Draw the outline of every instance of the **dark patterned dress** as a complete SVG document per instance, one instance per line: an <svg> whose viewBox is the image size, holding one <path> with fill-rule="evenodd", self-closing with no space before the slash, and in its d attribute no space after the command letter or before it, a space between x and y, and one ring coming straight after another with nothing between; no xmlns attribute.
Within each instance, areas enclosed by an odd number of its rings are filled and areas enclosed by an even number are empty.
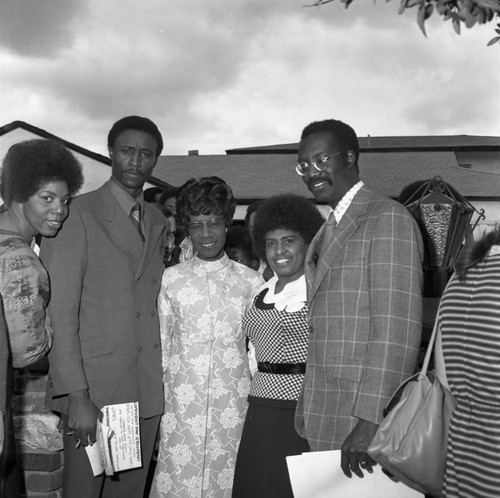
<svg viewBox="0 0 500 498"><path fill-rule="evenodd" d="M237 459L232 498L293 498L285 457L309 451L308 443L296 433L294 426L294 412L303 381L307 349L308 331L305 277L301 278L287 285L280 294L273 294L278 277L273 277L255 299L243 320L243 328L254 346L259 369L253 377L248 401L249 405ZM279 372L269 372L273 368Z"/></svg>
<svg viewBox="0 0 500 498"><path fill-rule="evenodd" d="M49 297L49 282L47 273L37 256L22 237L17 233L4 230L0 230L0 291L3 301L5 319L9 335L13 366L17 368L24 367L37 361L49 351L52 341L53 331L45 320L46 316L45 310Z"/></svg>
<svg viewBox="0 0 500 498"><path fill-rule="evenodd" d="M484 260L469 270L463 283L454 275L443 296L439 318L446 372L450 390L458 402L450 424L443 496L447 498L500 498L500 246L494 246Z"/></svg>
<svg viewBox="0 0 500 498"><path fill-rule="evenodd" d="M3 303L5 321L9 338L11 357L8 367L7 376L7 410L4 418L7 432L4 442L4 449L0 460L1 486L6 497L21 496L22 478L16 456L16 448L11 409L12 388L14 371L12 367L21 368L36 362L46 354L51 347L53 331L45 321L45 310L49 296L49 286L48 275L37 256L22 237L16 232L0 230L0 293Z"/></svg>

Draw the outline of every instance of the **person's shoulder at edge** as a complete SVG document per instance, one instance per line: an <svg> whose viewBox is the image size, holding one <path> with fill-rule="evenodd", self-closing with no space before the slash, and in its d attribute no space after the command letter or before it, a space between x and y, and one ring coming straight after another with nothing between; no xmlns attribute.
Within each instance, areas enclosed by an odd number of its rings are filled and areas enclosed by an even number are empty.
<svg viewBox="0 0 500 498"><path fill-rule="evenodd" d="M230 260L231 265L234 272L242 281L247 283L252 289L252 295L254 295L260 291L265 283L263 276L257 271L250 268L242 264L232 260Z"/></svg>
<svg viewBox="0 0 500 498"><path fill-rule="evenodd" d="M168 267L163 270L162 279L163 284L168 281L171 281L179 276L190 274L194 274L194 262L192 258L183 262L178 263L172 266Z"/></svg>
<svg viewBox="0 0 500 498"><path fill-rule="evenodd" d="M154 223L159 224L165 224L165 217L161 211L157 208L155 206L148 204L150 203L145 202L145 210L151 218Z"/></svg>
<svg viewBox="0 0 500 498"><path fill-rule="evenodd" d="M64 230L65 225L70 225L75 216L81 217L81 216L85 217L85 212L92 212L97 209L97 210L101 209L102 204L98 200L102 198L102 191L107 184L103 184L102 186L94 190L80 194L70 199L69 210L68 216L61 229L61 234ZM57 237L52 238L56 239Z"/></svg>
<svg viewBox="0 0 500 498"><path fill-rule="evenodd" d="M261 275L258 271L254 270L243 264L233 260L231 260L231 263L235 272L239 273L249 278L256 277L258 278L262 276Z"/></svg>
<svg viewBox="0 0 500 498"><path fill-rule="evenodd" d="M71 204L76 203L80 204L85 202L90 201L97 196L101 196L103 192L107 189L109 190L109 187L107 186L108 182L105 183L93 190L79 194L72 198L70 204L70 210L71 208ZM108 195L112 195L110 191Z"/></svg>
<svg viewBox="0 0 500 498"><path fill-rule="evenodd" d="M381 214L389 212L393 212L399 215L413 219L413 217L409 211L405 206L393 199L373 191L365 186L364 190L369 193L369 197L366 203L370 204L370 208L367 214L370 216L377 216Z"/></svg>

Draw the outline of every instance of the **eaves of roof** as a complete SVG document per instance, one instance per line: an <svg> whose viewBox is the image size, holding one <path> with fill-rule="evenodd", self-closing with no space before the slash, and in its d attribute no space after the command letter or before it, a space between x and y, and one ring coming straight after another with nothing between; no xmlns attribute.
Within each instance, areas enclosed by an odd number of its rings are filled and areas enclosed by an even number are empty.
<svg viewBox="0 0 500 498"><path fill-rule="evenodd" d="M360 149L365 152L376 151L380 152L389 151L462 151L467 150L500 151L500 137L492 136L454 135L448 136L405 136L359 137ZM290 143L288 144L282 144L230 149L226 150L227 155L250 154L296 154L298 149L298 143Z"/></svg>
<svg viewBox="0 0 500 498"><path fill-rule="evenodd" d="M224 179L232 188L236 197L240 203L267 198L280 193L291 192L308 197L312 197L301 179L294 171L295 161L287 154L250 154L238 155L161 156L153 173L156 180L179 186L190 178L215 175ZM459 168L454 152L381 152L379 153L363 153L360 157L360 175L369 188L384 195L395 198L399 195L401 189L413 181L429 179L438 175L451 184L465 197L496 198L500 197L500 175Z"/></svg>
<svg viewBox="0 0 500 498"><path fill-rule="evenodd" d="M0 136L10 132L18 128L21 128L37 135L41 138L56 140L63 143L67 148L75 152L110 166L111 162L109 158L103 155L94 152L70 142L48 132L47 131L29 124L23 121L15 121L1 127L0 128Z"/></svg>

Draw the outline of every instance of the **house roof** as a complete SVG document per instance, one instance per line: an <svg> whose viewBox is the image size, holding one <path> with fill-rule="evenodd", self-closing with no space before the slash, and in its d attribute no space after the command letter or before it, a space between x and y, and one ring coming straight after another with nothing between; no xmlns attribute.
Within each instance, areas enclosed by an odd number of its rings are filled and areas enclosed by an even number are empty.
<svg viewBox="0 0 500 498"><path fill-rule="evenodd" d="M374 151L382 152L387 151L441 151L476 150L489 151L493 150L500 151L500 137L490 136L454 135L448 136L403 136L359 137L360 149L365 152ZM282 144L230 149L226 150L226 153L231 155L242 154L293 154L297 153L298 147L298 143L290 143L288 144Z"/></svg>
<svg viewBox="0 0 500 498"><path fill-rule="evenodd" d="M111 167L111 161L109 157L99 154L68 141L48 132L47 131L22 121L17 120L0 127L0 136L4 135L19 128L32 133L42 138L56 140L64 144L66 147L74 152L78 153ZM164 183L154 177L148 182L154 185L163 188L171 187L171 185Z"/></svg>
<svg viewBox="0 0 500 498"><path fill-rule="evenodd" d="M301 179L294 171L295 160L287 154L262 154L235 155L161 156L154 171L154 176L161 181L180 186L190 178L214 175L221 177L231 186L238 201L242 203L269 197L277 194L290 192L305 196L311 197ZM384 195L396 198L403 187L416 180L426 180L438 175L451 184L465 197L500 198L500 175L459 168L454 152L439 152L395 152L363 153L360 157L360 175L369 188Z"/></svg>
<svg viewBox="0 0 500 498"><path fill-rule="evenodd" d="M35 134L43 138L55 140L63 143L68 149L103 163L109 166L111 163L110 159L106 156L94 152L66 140L65 140L42 129L29 124L23 121L14 121L1 127L0 128L0 136L1 136L14 130L20 128Z"/></svg>
<svg viewBox="0 0 500 498"><path fill-rule="evenodd" d="M396 198L403 187L416 180L426 180L438 175L451 184L465 197L500 200L500 175L460 168L452 148L457 147L471 147L480 150L500 150L500 137L478 137L462 135L445 137L370 137L370 147L363 143L369 138L361 138L362 153L360 157L360 176L371 189L384 195ZM285 144L227 151L229 155L160 156L149 183L165 188L169 186L179 186L192 177L215 175L220 176L232 187L236 197L240 203L266 198L279 193L291 192L305 196L312 197L295 171L295 157L289 156L296 153L297 144ZM110 158L79 146L22 121L15 121L0 128L0 137L18 127L44 138L59 140L72 150L109 166ZM406 149L405 145L411 144L414 149Z"/></svg>

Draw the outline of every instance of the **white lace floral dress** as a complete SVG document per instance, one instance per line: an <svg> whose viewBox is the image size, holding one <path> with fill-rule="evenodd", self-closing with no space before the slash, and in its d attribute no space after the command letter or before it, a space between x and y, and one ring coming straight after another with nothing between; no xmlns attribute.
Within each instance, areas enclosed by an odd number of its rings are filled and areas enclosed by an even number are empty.
<svg viewBox="0 0 500 498"><path fill-rule="evenodd" d="M241 324L242 318L253 297L263 283L262 277L256 272L231 260L225 255L217 261L203 261L197 257L165 270L158 300L163 356L165 395L165 408L160 427L159 453L150 497L230 498L237 452L246 412L250 378L244 337Z"/></svg>

